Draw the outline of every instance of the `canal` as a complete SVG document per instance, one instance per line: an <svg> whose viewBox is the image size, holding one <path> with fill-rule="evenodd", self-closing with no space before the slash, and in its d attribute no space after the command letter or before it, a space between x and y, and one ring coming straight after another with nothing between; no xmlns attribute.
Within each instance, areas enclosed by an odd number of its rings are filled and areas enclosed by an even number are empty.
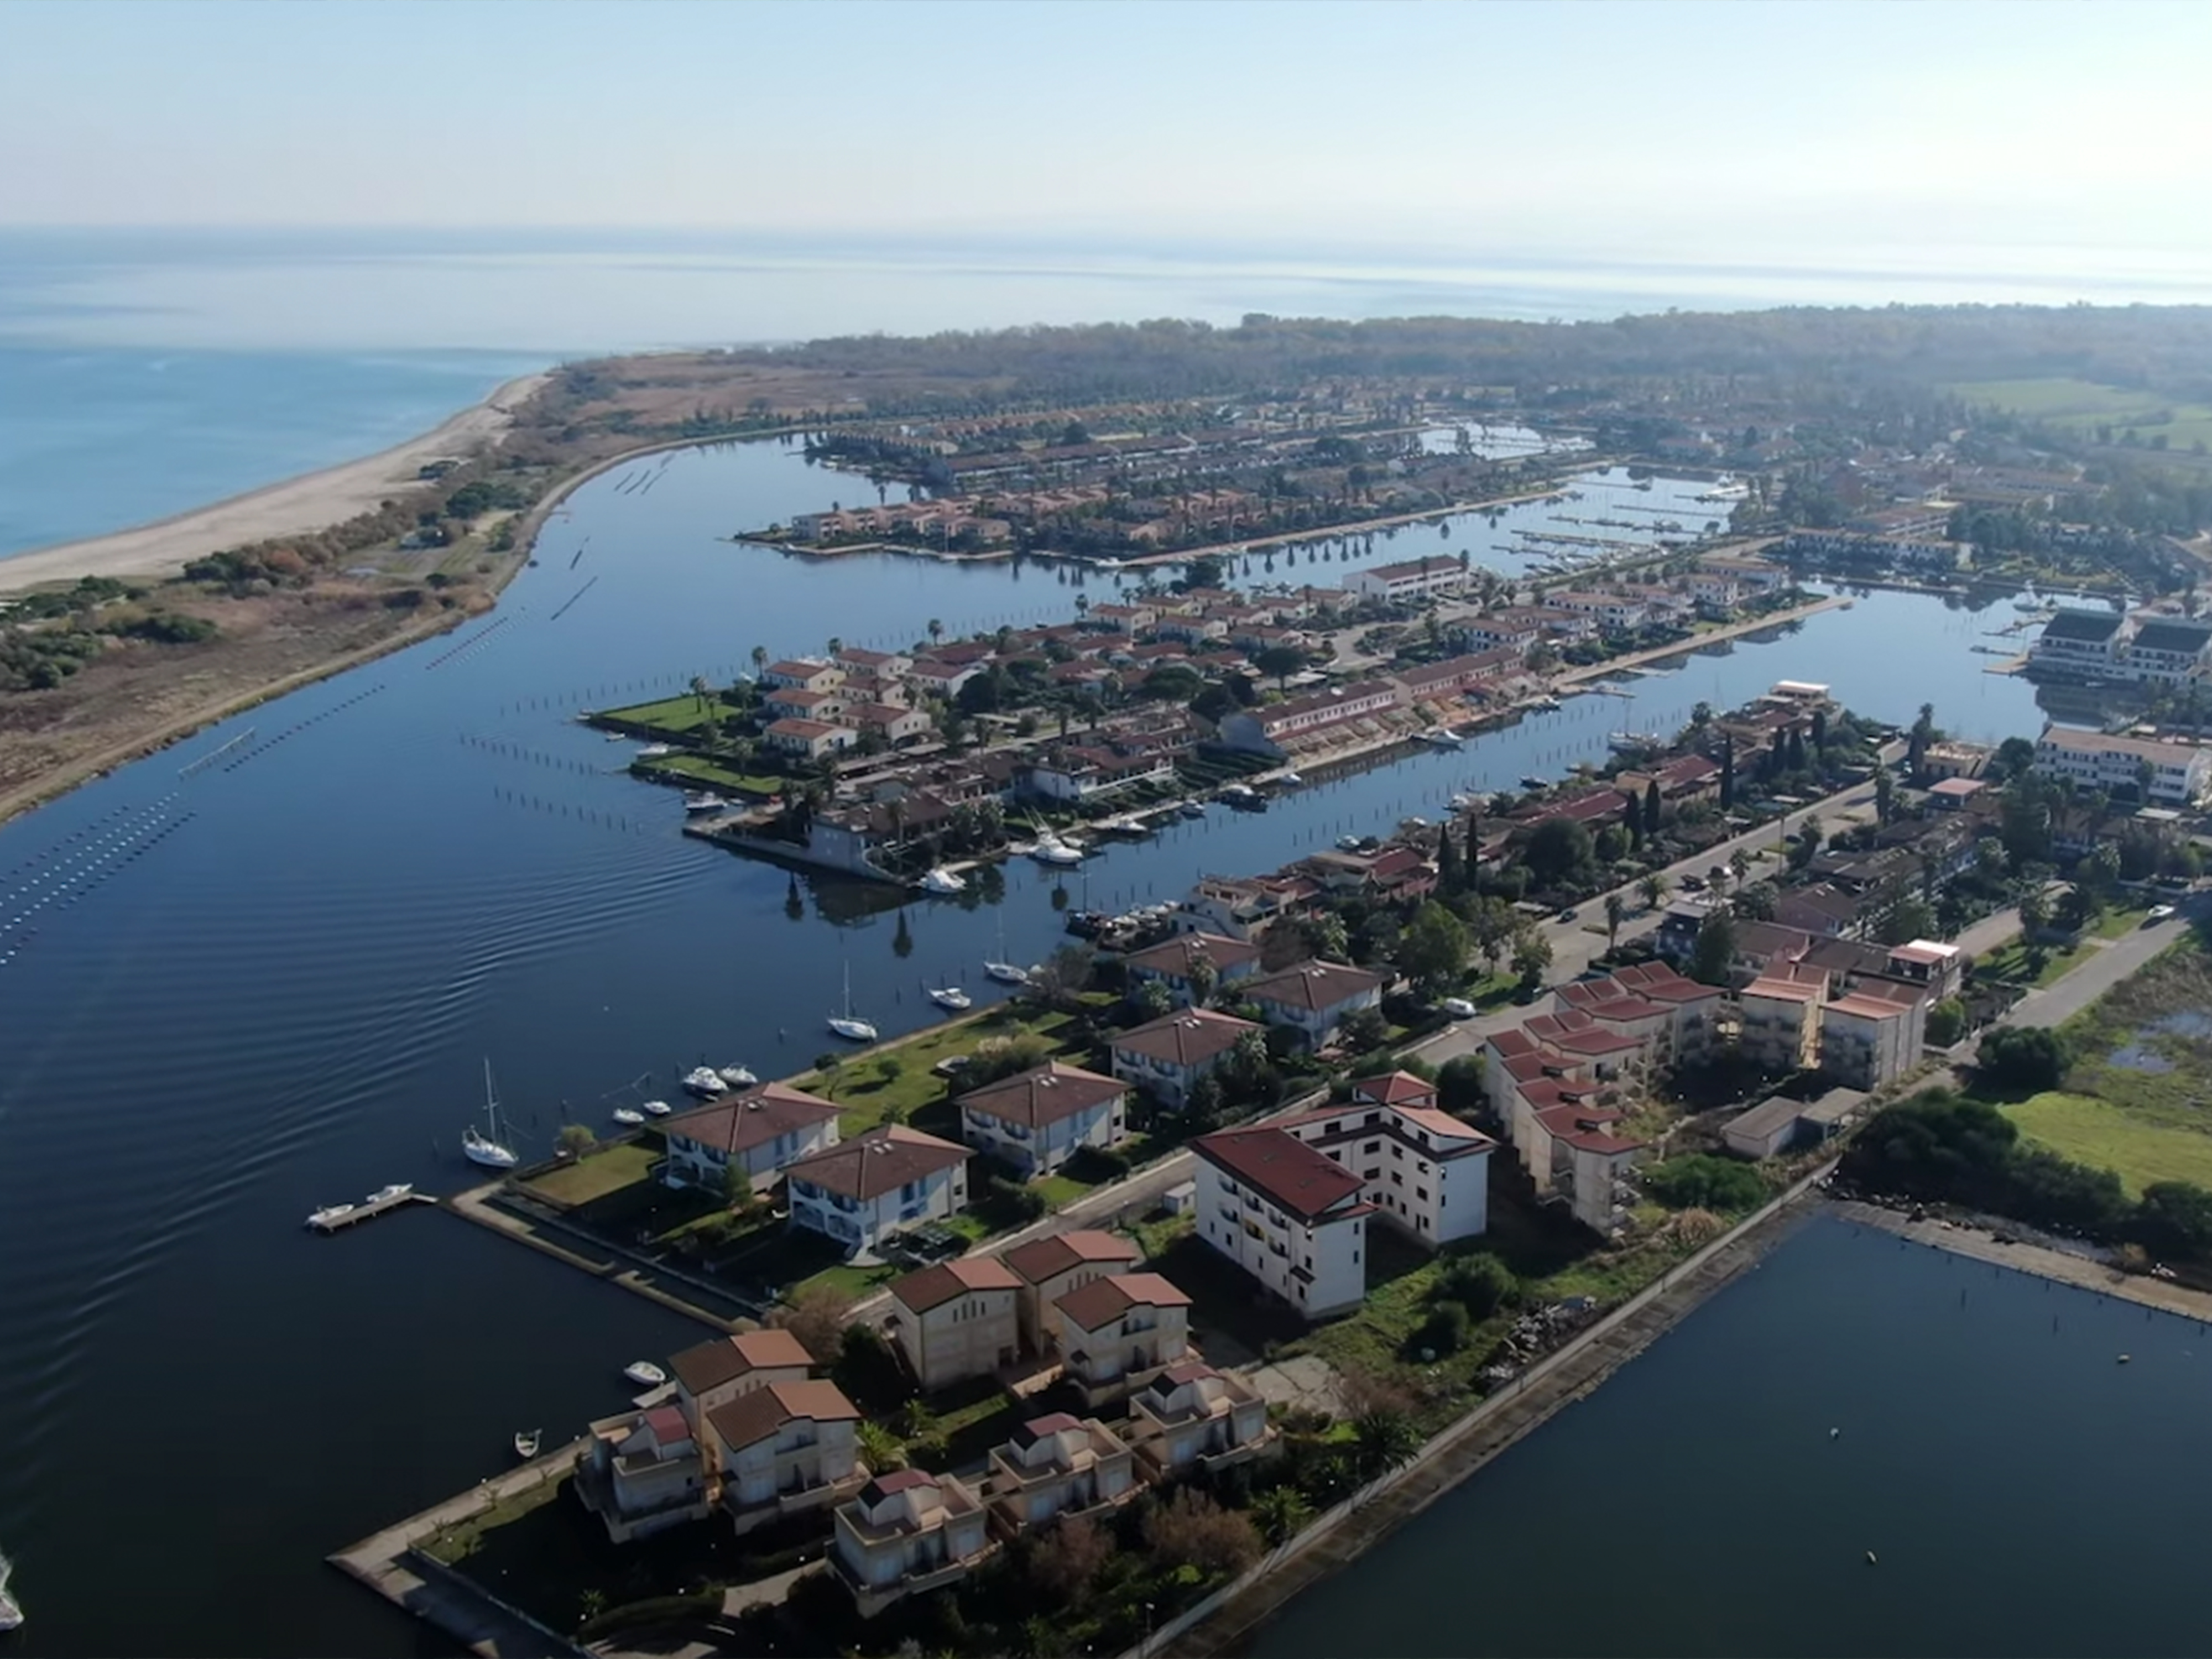
<svg viewBox="0 0 2212 1659"><path fill-rule="evenodd" d="M574 724L573 714L729 677L759 643L781 654L844 641L908 645L934 617L951 633L1069 615L1075 589L1056 566L952 566L890 556L812 562L727 540L732 532L860 496L866 486L769 444L690 452L617 470L577 493L489 619L256 709L0 830L0 1532L41 1654L413 1652L422 1633L320 1565L322 1554L506 1464L516 1429L564 1435L624 1398L617 1367L692 1338L684 1321L434 1212L409 1212L334 1240L304 1234L306 1212L398 1180L445 1192L468 1182L457 1148L489 1060L528 1153L703 1059L788 1073L830 1045L821 1026L849 966L856 1006L893 1036L929 1018L922 985L965 977L999 945L1029 961L1060 940L1049 874L1015 865L998 904L912 903L899 915L840 883L793 884L784 872L681 838L676 797L626 775L629 750ZM1601 754L1623 705L1593 695L1468 744L1348 769L1257 815L1222 814L1100 855L1068 891L1102 908L1177 896L1198 873L1266 869L1331 840ZM2010 616L1879 592L1771 638L1722 647L1634 682L1637 725L1679 722L1698 700L1733 704L1783 677L1827 680L1850 706L1897 721L1932 701L1943 724L1979 737L2036 729L2033 689L1986 672L1966 647ZM1337 581L1347 566L1443 549L1515 573L1541 558L1516 531L1583 534L1556 516L1705 520L1705 484L1585 477L1573 501L1527 506L1255 558L1250 580Z"/></svg>

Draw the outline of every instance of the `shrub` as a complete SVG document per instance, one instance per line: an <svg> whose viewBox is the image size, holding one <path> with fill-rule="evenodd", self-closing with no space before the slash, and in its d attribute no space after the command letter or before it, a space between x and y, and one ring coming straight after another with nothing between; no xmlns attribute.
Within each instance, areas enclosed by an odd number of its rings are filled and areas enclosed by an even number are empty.
<svg viewBox="0 0 2212 1659"><path fill-rule="evenodd" d="M1263 1547L1257 1530L1247 1515L1222 1509L1212 1498L1193 1487L1181 1487L1146 1513L1141 1527L1145 1544L1160 1567L1168 1571L1192 1565L1209 1575L1227 1577L1240 1572L1257 1560Z"/></svg>
<svg viewBox="0 0 2212 1659"><path fill-rule="evenodd" d="M1511 1271L1497 1257L1485 1253L1458 1257L1447 1264L1436 1284L1434 1296L1460 1307L1474 1320L1485 1319L1515 1296L1518 1285Z"/></svg>
<svg viewBox="0 0 2212 1659"><path fill-rule="evenodd" d="M1426 1321L1414 1331L1407 1344L1408 1358L1425 1364L1431 1357L1443 1357L1457 1352L1465 1344L1470 1326L1468 1310L1457 1301L1447 1300L1437 1303Z"/></svg>
<svg viewBox="0 0 2212 1659"><path fill-rule="evenodd" d="M1742 1210L1754 1207L1766 1196L1766 1185L1751 1166L1711 1154L1695 1153L1680 1156L1649 1167L1644 1176L1644 1188L1661 1203L1675 1209Z"/></svg>
<svg viewBox="0 0 2212 1659"><path fill-rule="evenodd" d="M1966 1011L1963 1004L1958 998L1949 998L1935 1004L1928 1012L1925 1023L1925 1040L1929 1044L1938 1047L1948 1047L1957 1041L1966 1027Z"/></svg>
<svg viewBox="0 0 2212 1659"><path fill-rule="evenodd" d="M1065 1167L1067 1174L1073 1178L1089 1184L1098 1184L1126 1176L1132 1168L1132 1161L1127 1153L1111 1147L1085 1146L1072 1156Z"/></svg>
<svg viewBox="0 0 2212 1659"><path fill-rule="evenodd" d="M2056 1089L2062 1085L2069 1061L2065 1042L2056 1031L2043 1028L2000 1027L1987 1033L1981 1041L1978 1066L1990 1081L2002 1088L2031 1093Z"/></svg>
<svg viewBox="0 0 2212 1659"><path fill-rule="evenodd" d="M598 1139L592 1128L580 1124L570 1124L562 1127L558 1132L556 1145L559 1151L572 1157L580 1157L597 1146Z"/></svg>

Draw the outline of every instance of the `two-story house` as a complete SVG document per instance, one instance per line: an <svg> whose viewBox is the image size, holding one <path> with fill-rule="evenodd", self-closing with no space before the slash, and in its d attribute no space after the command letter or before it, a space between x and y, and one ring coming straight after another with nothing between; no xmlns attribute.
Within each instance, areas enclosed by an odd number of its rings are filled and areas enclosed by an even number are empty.
<svg viewBox="0 0 2212 1659"><path fill-rule="evenodd" d="M985 1496L994 1528L1007 1538L1057 1518L1109 1510L1131 1498L1139 1491L1132 1450L1120 1435L1096 1419L1081 1419L1064 1412L1031 1419L1018 1427L1007 1443L991 1450Z"/></svg>
<svg viewBox="0 0 2212 1659"><path fill-rule="evenodd" d="M831 1569L853 1595L860 1615L872 1618L905 1595L927 1592L955 1582L982 1563L994 1551L985 1508L974 1493L956 1476L907 1469L878 1476L836 1511Z"/></svg>
<svg viewBox="0 0 2212 1659"><path fill-rule="evenodd" d="M1216 1131L1196 1140L1196 1235L1310 1319L1357 1307L1365 1296L1365 1219L1372 1211L1361 1177L1277 1126L1265 1124Z"/></svg>
<svg viewBox="0 0 2212 1659"><path fill-rule="evenodd" d="M1268 1450L1275 1435L1267 1420L1266 1399L1243 1379L1195 1359L1162 1370L1131 1398L1127 1427L1128 1437L1145 1475L1154 1481L1201 1470L1208 1472L1249 1460Z"/></svg>
<svg viewBox="0 0 2212 1659"><path fill-rule="evenodd" d="M711 1340L675 1354L668 1364L677 1389L676 1401L693 1434L703 1442L705 1417L714 1410L744 1394L775 1382L805 1381L811 1373L813 1359L803 1345L789 1330L774 1327Z"/></svg>
<svg viewBox="0 0 2212 1659"><path fill-rule="evenodd" d="M705 1466L684 1413L672 1404L592 1423L586 1450L577 1468L574 1486L582 1503L602 1521L611 1541L620 1545L684 1522L705 1518L709 1512Z"/></svg>
<svg viewBox="0 0 2212 1659"><path fill-rule="evenodd" d="M1054 1060L959 1096L963 1137L970 1146L1005 1160L1025 1178L1051 1174L1083 1147L1108 1148L1127 1138L1127 1108L1130 1087L1127 1082Z"/></svg>
<svg viewBox="0 0 2212 1659"><path fill-rule="evenodd" d="M1251 1022L1204 1009L1186 1008L1121 1033L1110 1041L1111 1067L1114 1077L1146 1090L1170 1106L1182 1106L1196 1080L1220 1067L1245 1034L1261 1031L1263 1028Z"/></svg>
<svg viewBox="0 0 2212 1659"><path fill-rule="evenodd" d="M1216 996L1260 971L1262 951L1259 945L1202 931L1177 934L1162 943L1128 954L1123 960L1124 973L1131 990L1148 982L1163 983L1178 1006L1212 999L1197 996L1198 986L1209 981Z"/></svg>
<svg viewBox="0 0 2212 1659"><path fill-rule="evenodd" d="M845 670L835 664L822 659L802 658L780 660L763 669L758 680L764 691L794 689L821 692L833 691L845 683Z"/></svg>
<svg viewBox="0 0 2212 1659"><path fill-rule="evenodd" d="M1023 1282L1000 1259L988 1256L976 1256L927 1267L895 1280L890 1288L895 1306L888 1328L919 1384L926 1390L937 1390L969 1377L988 1375L1017 1361L1019 1340L1017 1301Z"/></svg>
<svg viewBox="0 0 2212 1659"><path fill-rule="evenodd" d="M1337 1039L1345 1020L1358 1012L1380 1007L1385 980L1382 975L1342 964L1309 959L1277 972L1247 979L1238 988L1238 998L1258 1006L1269 1024L1294 1029L1310 1049L1327 1048Z"/></svg>
<svg viewBox="0 0 2212 1659"><path fill-rule="evenodd" d="M1285 1130L1360 1178L1364 1194L1377 1212L1427 1248L1480 1235L1486 1230L1489 1157L1497 1146L1492 1138L1437 1107L1434 1085L1401 1072L1354 1082L1351 1100L1278 1121Z"/></svg>
<svg viewBox="0 0 2212 1659"><path fill-rule="evenodd" d="M771 1185L787 1164L836 1145L839 1139L839 1110L833 1103L780 1083L769 1082L662 1120L666 1152L662 1174L665 1185L724 1190L732 1167L743 1170L757 1191Z"/></svg>
<svg viewBox="0 0 2212 1659"><path fill-rule="evenodd" d="M840 1502L859 1490L869 1473L859 1459L857 1431L861 1413L832 1382L778 1382L743 1394L706 1414L721 1487L721 1502L741 1534L765 1522Z"/></svg>
<svg viewBox="0 0 2212 1659"><path fill-rule="evenodd" d="M873 1249L892 1232L954 1215L966 1207L966 1164L974 1154L964 1146L897 1124L886 1124L787 1165L790 1228L818 1232L854 1251Z"/></svg>
<svg viewBox="0 0 2212 1659"><path fill-rule="evenodd" d="M1022 1283L1017 1297L1018 1329L1024 1352L1041 1355L1057 1338L1051 1311L1060 1297L1080 1285L1110 1274L1133 1270L1142 1258L1136 1243L1122 1235L1096 1230L1077 1230L1032 1239L1006 1251L1001 1258Z"/></svg>
<svg viewBox="0 0 2212 1659"><path fill-rule="evenodd" d="M1065 1375L1092 1407L1142 1385L1158 1370L1179 1362L1189 1353L1188 1318L1190 1298L1161 1274L1124 1272L1096 1279L1064 1293L1053 1305L1059 1350Z"/></svg>

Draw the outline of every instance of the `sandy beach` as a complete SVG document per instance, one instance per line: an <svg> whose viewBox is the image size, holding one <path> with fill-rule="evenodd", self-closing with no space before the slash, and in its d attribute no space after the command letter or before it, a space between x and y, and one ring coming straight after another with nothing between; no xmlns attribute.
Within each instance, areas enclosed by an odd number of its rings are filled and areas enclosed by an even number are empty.
<svg viewBox="0 0 2212 1659"><path fill-rule="evenodd" d="M319 530L344 521L418 485L417 471L430 459L461 454L504 436L513 412L550 378L542 374L518 378L500 386L482 402L453 416L432 430L377 454L287 480L143 526L0 559L0 594L93 574L116 578L172 575L193 558L266 538Z"/></svg>

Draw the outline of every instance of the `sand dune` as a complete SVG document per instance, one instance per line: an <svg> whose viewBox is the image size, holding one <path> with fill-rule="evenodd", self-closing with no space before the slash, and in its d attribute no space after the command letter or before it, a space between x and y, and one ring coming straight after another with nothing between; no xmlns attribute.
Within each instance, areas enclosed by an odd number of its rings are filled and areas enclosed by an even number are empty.
<svg viewBox="0 0 2212 1659"><path fill-rule="evenodd" d="M547 375L536 374L504 383L481 403L458 414L433 430L380 453L278 483L209 506L125 531L0 558L0 593L91 575L124 577L172 575L193 558L265 538L318 530L346 520L418 485L417 471L428 459L461 453L501 437L511 424L511 412L546 382Z"/></svg>

